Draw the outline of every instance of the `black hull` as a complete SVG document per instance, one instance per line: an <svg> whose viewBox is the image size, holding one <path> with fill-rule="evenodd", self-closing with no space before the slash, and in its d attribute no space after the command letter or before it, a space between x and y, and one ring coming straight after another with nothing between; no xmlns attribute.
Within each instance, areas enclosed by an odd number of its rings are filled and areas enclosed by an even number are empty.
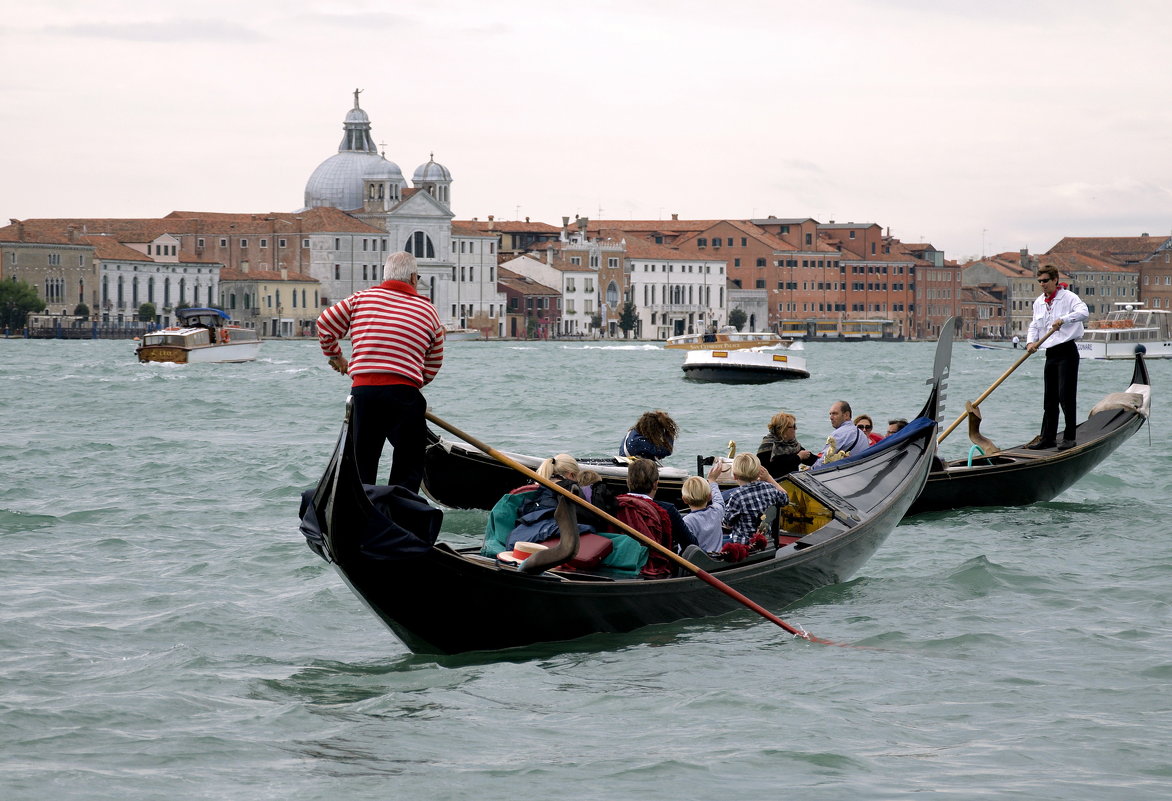
<svg viewBox="0 0 1172 801"><path fill-rule="evenodd" d="M1079 426L1076 433L1076 447L1066 451L1049 450L1031 451L1025 445L1002 451L988 458L976 457L972 467L967 466L967 460L952 461L931 473L925 489L909 511L909 515L968 507L1022 506L1051 500L1088 474L1143 426L1145 419L1144 414L1121 409L1099 413ZM1151 386L1142 356L1136 356L1132 386Z"/></svg>
<svg viewBox="0 0 1172 801"><path fill-rule="evenodd" d="M717 367L684 365L683 370L687 379L695 381L734 384L762 384L785 380L803 379L809 377L809 373L803 370L766 368L749 366L742 367L730 365Z"/></svg>

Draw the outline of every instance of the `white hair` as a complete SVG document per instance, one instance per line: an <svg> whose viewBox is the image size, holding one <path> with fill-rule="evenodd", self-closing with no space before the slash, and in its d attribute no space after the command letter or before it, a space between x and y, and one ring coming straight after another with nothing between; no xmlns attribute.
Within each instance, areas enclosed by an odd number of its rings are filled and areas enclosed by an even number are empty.
<svg viewBox="0 0 1172 801"><path fill-rule="evenodd" d="M389 280L408 281L413 273L417 273L417 262L413 255L404 251L399 251L388 254L383 271L383 280Z"/></svg>

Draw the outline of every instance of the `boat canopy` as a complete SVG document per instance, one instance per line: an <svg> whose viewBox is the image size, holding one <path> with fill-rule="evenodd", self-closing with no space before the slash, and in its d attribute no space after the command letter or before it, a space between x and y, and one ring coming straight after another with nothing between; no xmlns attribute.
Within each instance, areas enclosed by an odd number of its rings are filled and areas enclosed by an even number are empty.
<svg viewBox="0 0 1172 801"><path fill-rule="evenodd" d="M230 320L230 316L222 310L214 308L183 308L175 310L176 315L180 322L186 325L192 325L199 324L211 327L224 324Z"/></svg>

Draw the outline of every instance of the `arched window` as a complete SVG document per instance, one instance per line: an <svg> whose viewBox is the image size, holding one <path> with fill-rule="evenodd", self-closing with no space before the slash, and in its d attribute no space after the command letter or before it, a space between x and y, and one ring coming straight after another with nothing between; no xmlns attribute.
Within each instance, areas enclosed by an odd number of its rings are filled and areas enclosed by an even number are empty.
<svg viewBox="0 0 1172 801"><path fill-rule="evenodd" d="M613 307L617 306L619 299L619 294L617 285L614 281L608 283L606 294L606 301L609 306Z"/></svg>
<svg viewBox="0 0 1172 801"><path fill-rule="evenodd" d="M423 231L416 231L408 237L404 250L419 258L435 259L435 249L431 239Z"/></svg>

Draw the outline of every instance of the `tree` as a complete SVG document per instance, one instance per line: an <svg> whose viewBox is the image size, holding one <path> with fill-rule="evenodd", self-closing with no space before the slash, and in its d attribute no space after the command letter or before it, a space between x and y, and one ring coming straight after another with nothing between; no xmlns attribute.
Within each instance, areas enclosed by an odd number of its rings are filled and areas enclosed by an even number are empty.
<svg viewBox="0 0 1172 801"><path fill-rule="evenodd" d="M138 320L142 322L154 322L156 318L157 312L155 305L150 302L143 302L138 309Z"/></svg>
<svg viewBox="0 0 1172 801"><path fill-rule="evenodd" d="M624 333L624 337L628 336L630 331L634 330L638 324L638 319L635 305L631 300L624 303L619 320L619 326Z"/></svg>
<svg viewBox="0 0 1172 801"><path fill-rule="evenodd" d="M90 314L90 308L83 302L79 302L76 306L73 312L73 316L88 318Z"/></svg>
<svg viewBox="0 0 1172 801"><path fill-rule="evenodd" d="M739 307L735 307L728 315L728 323L738 330L739 332L747 321L748 318L746 312Z"/></svg>
<svg viewBox="0 0 1172 801"><path fill-rule="evenodd" d="M17 330L23 328L26 324L28 314L44 309L44 303L32 285L24 281L18 280L0 280L0 324L10 330Z"/></svg>

